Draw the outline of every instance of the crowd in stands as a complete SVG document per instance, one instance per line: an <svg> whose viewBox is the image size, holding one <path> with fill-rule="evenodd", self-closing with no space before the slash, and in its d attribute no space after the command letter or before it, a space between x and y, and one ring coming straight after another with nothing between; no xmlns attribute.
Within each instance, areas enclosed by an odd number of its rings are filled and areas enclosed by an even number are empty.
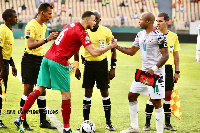
<svg viewBox="0 0 200 133"><path fill-rule="evenodd" d="M117 10L110 12L113 20L111 21L118 21L111 24L116 25L120 25L120 24L125 26L127 25L131 25L134 21L136 25L141 14L141 13L145 12L149 9L149 1L147 0L132 0L134 1L126 0L117 0L119 1L113 0L93 0L93 3L99 2L101 2L97 4L100 5L104 6L103 9L106 8L110 8L114 5L109 5L115 3L117 4L114 4L120 7L126 7L124 8L118 8L117 6ZM67 17L63 17L66 16L72 20L74 20L74 17L76 17L77 13L77 11L73 9L74 13L76 11L72 16L72 7L73 7L71 2L75 2L74 0L70 2L65 0L39 0L37 1L44 2L50 2L50 3L53 7L56 6L56 7L53 12L53 16L58 24L65 24L66 20L63 20ZM188 13L187 9L183 0L176 0L172 5L172 9L176 8L175 9L175 16L171 16L174 18L171 21L171 25L172 25L177 22L177 17L176 19L177 13L184 16L186 12L187 13ZM21 4L23 5L17 5L17 12L19 17L22 13L23 15L23 10L28 10L25 8L27 8L25 4ZM158 0L152 0L151 6L152 4L153 6L153 7L158 9ZM188 21L187 24L185 21L181 24L186 27L190 26ZM75 0L85 6L86 5L81 2L86 2L86 0ZM190 0L191 4L192 2L196 3L200 1L200 0ZM105 17L109 15L104 15L105 13L101 16ZM132 7L133 5L137 7L136 9ZM9 0L5 0L5 2L9 2ZM177 16L180 23L179 17L181 16ZM37 11L35 17L36 18L37 16ZM81 10L85 8L84 6ZM132 8L131 10L128 8ZM70 21L68 20L66 21L68 22ZM79 15L77 18L80 17ZM130 11L132 10L133 12Z"/></svg>

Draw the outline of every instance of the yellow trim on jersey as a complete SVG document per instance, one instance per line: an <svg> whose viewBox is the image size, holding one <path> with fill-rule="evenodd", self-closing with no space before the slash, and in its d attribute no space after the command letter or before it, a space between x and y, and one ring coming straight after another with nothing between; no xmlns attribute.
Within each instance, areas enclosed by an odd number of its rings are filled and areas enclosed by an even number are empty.
<svg viewBox="0 0 200 133"><path fill-rule="evenodd" d="M30 37L34 39L34 42L40 41L44 39L45 37L45 35L47 27L44 23L42 26L34 19L33 19L26 25L25 30L25 44L26 50L25 50L28 54L32 54L38 56L42 56L44 55L43 50L43 46L41 46L37 48L30 50L28 47L28 42L27 44L28 40L27 37Z"/></svg>
<svg viewBox="0 0 200 133"><path fill-rule="evenodd" d="M99 25L99 26L96 32L92 32L89 28L87 31L90 37L90 39L93 44L95 48L103 48L107 46L110 42L113 36L111 30L106 27ZM94 57L85 49L84 48L84 53L83 57L88 61L100 61L106 58L107 56L107 52L99 56L95 57Z"/></svg>
<svg viewBox="0 0 200 133"><path fill-rule="evenodd" d="M3 25L0 25L0 46L2 47L2 51L3 59L7 60L11 60L10 59L12 53L14 42L14 38L13 33L5 24L1 24Z"/></svg>
<svg viewBox="0 0 200 133"><path fill-rule="evenodd" d="M169 30L167 35L166 35L168 43L167 46L168 44L169 58L165 64L166 65L173 65L174 63L174 59L173 52L179 51L180 50L180 46L177 34L170 31Z"/></svg>

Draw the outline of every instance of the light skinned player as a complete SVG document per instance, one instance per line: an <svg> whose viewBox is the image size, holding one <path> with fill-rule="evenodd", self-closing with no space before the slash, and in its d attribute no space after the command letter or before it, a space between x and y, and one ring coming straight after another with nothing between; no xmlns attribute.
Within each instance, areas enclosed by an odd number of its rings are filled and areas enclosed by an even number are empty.
<svg viewBox="0 0 200 133"><path fill-rule="evenodd" d="M85 30L89 29L93 29L96 22L94 13L90 11L85 11L82 16L81 22L76 22L70 23L64 27L50 48L45 55L42 61L37 81L36 89L32 92L30 94L27 99L20 115L15 121L14 124L16 125L17 129L23 132L23 129L20 128L27 112L31 107L34 103L37 98L44 92L46 88L52 88L52 90L59 90L62 96L62 100L61 109L63 121L63 133L72 133L70 126L71 103L70 80L69 66L68 61L80 48L83 45L87 51L89 51L92 56L96 57L117 46L117 42L114 40L112 40L112 43L108 46L104 48L95 48L90 39L89 35Z"/></svg>

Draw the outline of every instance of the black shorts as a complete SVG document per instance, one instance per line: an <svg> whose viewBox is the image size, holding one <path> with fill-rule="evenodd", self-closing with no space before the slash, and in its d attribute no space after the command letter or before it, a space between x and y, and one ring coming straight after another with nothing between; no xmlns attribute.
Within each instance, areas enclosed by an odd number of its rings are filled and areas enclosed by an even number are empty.
<svg viewBox="0 0 200 133"><path fill-rule="evenodd" d="M172 65L165 65L165 91L169 91L173 90L174 85L173 76L173 70Z"/></svg>
<svg viewBox="0 0 200 133"><path fill-rule="evenodd" d="M97 88L100 89L106 89L110 88L110 83L108 79L108 65L107 58L101 61L86 61L85 64L83 77L83 81L82 88L93 88L96 80Z"/></svg>
<svg viewBox="0 0 200 133"><path fill-rule="evenodd" d="M9 60L5 60L4 58L3 63L4 61L5 73L5 77L3 83L4 81L5 91L7 89L7 85L9 72ZM0 70L1 72L1 67Z"/></svg>
<svg viewBox="0 0 200 133"><path fill-rule="evenodd" d="M37 82L37 78L39 73L40 67L43 57L44 56L38 56L26 53L25 53L23 57L22 58L21 67L22 83L25 84L36 84Z"/></svg>

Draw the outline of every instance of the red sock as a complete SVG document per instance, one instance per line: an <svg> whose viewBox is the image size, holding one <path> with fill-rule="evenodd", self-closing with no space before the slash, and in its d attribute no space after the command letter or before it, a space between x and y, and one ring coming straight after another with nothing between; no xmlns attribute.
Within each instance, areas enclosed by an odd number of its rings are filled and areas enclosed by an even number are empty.
<svg viewBox="0 0 200 133"><path fill-rule="evenodd" d="M62 100L62 104L61 108L63 120L63 124L64 128L69 128L70 126L70 121L71 107L71 103L70 99L68 100Z"/></svg>
<svg viewBox="0 0 200 133"><path fill-rule="evenodd" d="M38 90L33 90L35 91L31 92L27 98L27 99L22 109L22 111L20 115L22 119L24 119L26 114L30 108L31 108L35 101L40 95L40 91Z"/></svg>

